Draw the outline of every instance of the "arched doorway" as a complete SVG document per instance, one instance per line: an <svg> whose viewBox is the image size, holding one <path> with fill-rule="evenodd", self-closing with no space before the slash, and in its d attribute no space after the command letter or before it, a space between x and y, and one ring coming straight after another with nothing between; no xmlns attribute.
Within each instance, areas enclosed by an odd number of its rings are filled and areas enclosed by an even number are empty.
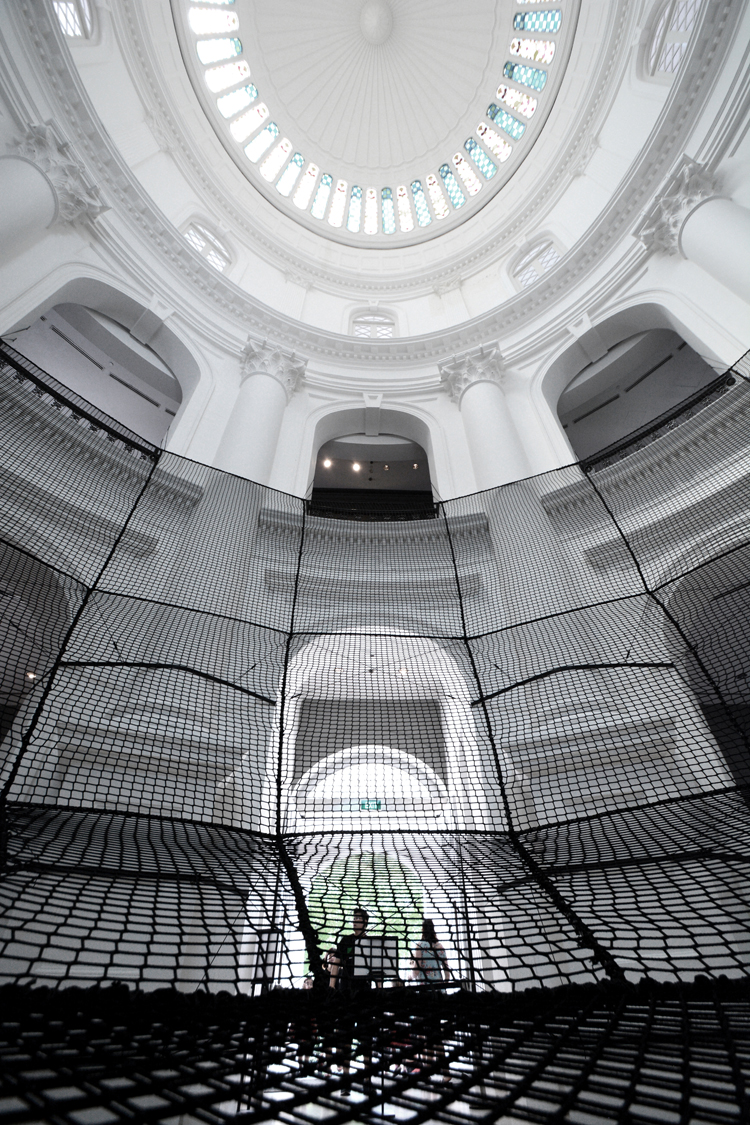
<svg viewBox="0 0 750 1125"><path fill-rule="evenodd" d="M557 404L558 417L578 459L583 460L596 455L643 427L716 380L716 372L678 333L668 328L655 328L635 333L611 346L593 348L590 343L585 363L563 389Z"/></svg>
<svg viewBox="0 0 750 1125"><path fill-rule="evenodd" d="M373 936L388 936L398 940L399 955L399 970L402 977L408 973L409 952L420 935L424 906L424 896L421 883L413 869L389 851L354 851L339 858L313 876L307 900L311 921L317 932L320 948L324 953L336 945L344 933L351 931L352 912L357 907L365 909L369 916L368 933Z"/></svg>
<svg viewBox="0 0 750 1125"><path fill-rule="evenodd" d="M427 454L424 448L417 442L391 434L349 434L325 442L318 451L310 501L310 514L325 516L348 516L352 518L390 518L412 514L434 519L435 511Z"/></svg>
<svg viewBox="0 0 750 1125"><path fill-rule="evenodd" d="M26 328L10 334L7 339L17 351L62 383L142 437L158 445L162 442L182 402L182 389L173 371L153 349L139 338L148 335L144 331L133 333L114 317L78 303L62 302L49 308Z"/></svg>

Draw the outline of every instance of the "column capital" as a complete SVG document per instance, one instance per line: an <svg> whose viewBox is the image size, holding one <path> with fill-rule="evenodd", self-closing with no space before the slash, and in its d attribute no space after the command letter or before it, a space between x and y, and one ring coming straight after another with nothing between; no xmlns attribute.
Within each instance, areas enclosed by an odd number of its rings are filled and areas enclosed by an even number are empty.
<svg viewBox="0 0 750 1125"><path fill-rule="evenodd" d="M469 387L480 382L490 382L502 387L505 380L504 361L497 344L482 347L479 351L466 353L452 357L450 361L438 365L442 385L449 394L452 401L460 403L462 396Z"/></svg>
<svg viewBox="0 0 750 1125"><path fill-rule="evenodd" d="M264 374L274 379L282 386L289 401L304 377L307 361L270 344L266 341L260 342L249 337L242 353L241 362L241 384L255 374Z"/></svg>
<svg viewBox="0 0 750 1125"><path fill-rule="evenodd" d="M51 122L40 125L29 125L25 133L11 145L9 154L33 164L46 177L53 189L56 200L56 215L53 221L72 222L78 219L94 220L108 207L102 202L97 187L89 182L84 171L71 153L69 144L62 139Z"/></svg>
<svg viewBox="0 0 750 1125"><path fill-rule="evenodd" d="M680 230L690 211L699 203L717 194L716 177L707 168L687 156L683 156L681 164L671 178L662 194L656 198L635 232L636 237L651 251L660 251L671 255L678 253Z"/></svg>

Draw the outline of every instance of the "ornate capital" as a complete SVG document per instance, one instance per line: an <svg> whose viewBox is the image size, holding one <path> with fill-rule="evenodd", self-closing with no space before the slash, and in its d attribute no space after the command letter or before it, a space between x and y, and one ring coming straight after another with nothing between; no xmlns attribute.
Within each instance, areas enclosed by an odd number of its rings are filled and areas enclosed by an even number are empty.
<svg viewBox="0 0 750 1125"><path fill-rule="evenodd" d="M678 252L680 231L687 216L698 203L716 194L716 183L714 175L696 161L684 156L681 165L670 181L665 191L656 200L636 231L636 235L649 250L674 254Z"/></svg>
<svg viewBox="0 0 750 1125"><path fill-rule="evenodd" d="M58 136L52 124L48 123L41 125L31 125L25 134L11 148L11 152L35 165L47 177L57 197L57 212L56 221L72 222L80 218L94 220L104 211L108 209L101 199L97 187L89 184L82 169L69 151L69 145Z"/></svg>
<svg viewBox="0 0 750 1125"><path fill-rule="evenodd" d="M459 403L465 391L472 385L478 382L492 382L502 387L505 377L503 359L497 345L492 345L487 349L483 348L478 352L469 353L459 356L454 356L450 362L439 364L439 371L443 387L447 390L452 400Z"/></svg>
<svg viewBox="0 0 750 1125"><path fill-rule="evenodd" d="M307 361L270 344L266 341L260 342L249 338L242 352L241 365L241 383L256 374L265 374L276 380L283 388L289 400L304 377Z"/></svg>

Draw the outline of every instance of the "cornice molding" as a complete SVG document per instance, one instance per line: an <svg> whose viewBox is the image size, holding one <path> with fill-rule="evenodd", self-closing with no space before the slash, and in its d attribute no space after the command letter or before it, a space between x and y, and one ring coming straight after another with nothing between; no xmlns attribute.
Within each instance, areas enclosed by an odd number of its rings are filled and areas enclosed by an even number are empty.
<svg viewBox="0 0 750 1125"><path fill-rule="evenodd" d="M496 344L475 352L453 357L450 361L438 365L442 385L452 400L460 406L463 396L470 386L483 382L488 382L501 387L505 381L504 360Z"/></svg>
<svg viewBox="0 0 750 1125"><path fill-rule="evenodd" d="M261 374L274 379L284 389L288 403L304 378L307 360L288 353L266 341L260 342L249 337L242 352L240 374L241 384L256 375Z"/></svg>
<svg viewBox="0 0 750 1125"><path fill-rule="evenodd" d="M361 341L311 328L263 305L214 270L190 247L153 203L120 155L97 117L54 20L48 15L46 0L21 0L13 13L51 98L89 178L101 182L103 192L118 214L179 278L204 299L253 332L256 337L273 339L276 346L344 364L353 363L366 368L426 363L480 347L485 341L506 336L545 313L548 322L550 308L588 278L623 240L622 268L616 263L594 283L591 299L595 304L606 300L615 283L621 284L623 269L631 273L644 263L649 252L643 246L634 256L632 232L656 192L669 180L700 110L719 77L721 59L732 44L732 33L741 13L733 0L721 0L705 6L686 67L680 73L652 133L612 200L586 235L546 276L499 308L456 327L425 336L389 341ZM119 237L104 217L102 222L111 241ZM430 278L421 278L420 287Z"/></svg>

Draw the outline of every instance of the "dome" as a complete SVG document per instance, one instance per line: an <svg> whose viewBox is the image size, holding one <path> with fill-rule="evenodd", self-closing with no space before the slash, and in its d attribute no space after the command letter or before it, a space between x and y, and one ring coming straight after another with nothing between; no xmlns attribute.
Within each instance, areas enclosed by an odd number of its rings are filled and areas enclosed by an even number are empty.
<svg viewBox="0 0 750 1125"><path fill-rule="evenodd" d="M236 0L224 4L182 3L174 6L186 63L201 104L223 145L255 188L283 212L326 238L366 247L401 245L432 239L472 218L501 188L529 153L556 97L575 33L578 0L564 0L543 10L502 0L468 0L462 5L424 0L330 0L313 6L294 0L284 5Z"/></svg>

